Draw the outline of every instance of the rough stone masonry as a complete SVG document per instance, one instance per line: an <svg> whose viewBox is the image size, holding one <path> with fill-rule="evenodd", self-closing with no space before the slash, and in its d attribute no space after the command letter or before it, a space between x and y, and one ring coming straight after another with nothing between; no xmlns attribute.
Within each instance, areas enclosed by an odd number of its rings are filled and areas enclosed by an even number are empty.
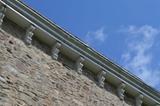
<svg viewBox="0 0 160 106"><path fill-rule="evenodd" d="M2 28L0 31L0 106L133 106L133 100L129 98L125 98L125 101L120 100L116 94L116 89L108 84L103 88L98 87L95 82L94 77L87 73L87 72L80 75L75 71L68 67L64 66L63 61L57 61L53 60L49 53L50 48L47 46L39 42L34 38L31 46L27 46L23 41L24 33L25 33L23 29L19 27L15 24L7 19L5 19Z"/></svg>

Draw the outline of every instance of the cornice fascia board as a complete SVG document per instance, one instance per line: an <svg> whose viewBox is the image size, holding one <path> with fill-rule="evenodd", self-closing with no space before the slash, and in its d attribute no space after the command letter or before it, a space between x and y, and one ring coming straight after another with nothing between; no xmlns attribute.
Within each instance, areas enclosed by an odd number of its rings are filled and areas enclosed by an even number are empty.
<svg viewBox="0 0 160 106"><path fill-rule="evenodd" d="M154 99L158 102L160 101L160 93L155 90L147 85L142 81L138 78L131 74L121 67L115 64L105 57L98 53L96 51L89 47L84 43L77 38L73 36L68 32L64 31L64 30L54 23L53 23L42 16L25 5L21 2L13 0L2 0L5 4L11 7L17 11L29 20L35 25L39 26L40 27L46 31L50 33L51 36L53 32L54 33L56 37L55 39L59 41L64 41L65 43L79 54L84 56L90 60L91 60L104 69L104 70L109 69L108 73L114 74L122 80L133 87L138 91L153 98Z"/></svg>

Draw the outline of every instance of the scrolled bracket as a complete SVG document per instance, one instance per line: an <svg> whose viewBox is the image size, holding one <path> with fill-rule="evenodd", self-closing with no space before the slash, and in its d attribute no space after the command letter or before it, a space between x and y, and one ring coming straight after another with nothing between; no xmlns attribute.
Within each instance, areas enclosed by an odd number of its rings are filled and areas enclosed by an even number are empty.
<svg viewBox="0 0 160 106"><path fill-rule="evenodd" d="M117 90L117 94L120 99L120 100L124 100L124 95L126 84L122 83L118 86Z"/></svg>
<svg viewBox="0 0 160 106"><path fill-rule="evenodd" d="M32 41L32 38L34 34L33 31L37 28L35 26L31 25L27 28L26 33L24 39L24 40L27 45L31 45Z"/></svg>
<svg viewBox="0 0 160 106"><path fill-rule="evenodd" d="M76 72L77 70L78 74L82 74L83 69L82 71L82 69L84 65L83 64L83 63L85 59L83 57L79 57L76 61L76 65L75 63L76 67L75 65L76 69Z"/></svg>
<svg viewBox="0 0 160 106"><path fill-rule="evenodd" d="M62 43L56 42L54 46L53 46L51 51L52 55L52 59L57 60L59 55L61 44Z"/></svg>
<svg viewBox="0 0 160 106"><path fill-rule="evenodd" d="M136 106L142 106L144 96L141 94L137 96L136 99Z"/></svg>
<svg viewBox="0 0 160 106"><path fill-rule="evenodd" d="M0 8L0 27L2 27L4 16L5 18L6 6L2 5Z"/></svg>
<svg viewBox="0 0 160 106"><path fill-rule="evenodd" d="M97 76L97 79L99 87L104 88L104 83L106 75L106 72L104 71L100 71Z"/></svg>

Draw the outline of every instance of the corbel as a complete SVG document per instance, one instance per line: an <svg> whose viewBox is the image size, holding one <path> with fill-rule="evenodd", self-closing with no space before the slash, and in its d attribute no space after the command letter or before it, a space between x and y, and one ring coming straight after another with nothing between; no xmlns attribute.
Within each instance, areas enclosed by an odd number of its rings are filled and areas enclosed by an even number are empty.
<svg viewBox="0 0 160 106"><path fill-rule="evenodd" d="M83 63L85 59L83 57L79 57L76 61L76 72L77 70L78 74L82 74L83 69L82 71L82 69L84 65L83 64Z"/></svg>
<svg viewBox="0 0 160 106"><path fill-rule="evenodd" d="M120 100L124 100L124 95L126 84L122 83L118 86L117 90L117 94L120 99Z"/></svg>
<svg viewBox="0 0 160 106"><path fill-rule="evenodd" d="M51 52L52 54L52 59L57 60L59 55L58 55L60 51L61 43L57 42L56 42L52 48Z"/></svg>
<svg viewBox="0 0 160 106"><path fill-rule="evenodd" d="M26 33L24 39L25 43L29 45L32 43L32 38L34 34L33 31L36 29L35 26L31 25L27 28Z"/></svg>
<svg viewBox="0 0 160 106"><path fill-rule="evenodd" d="M97 76L98 84L101 88L104 88L104 83L106 75L106 72L104 71L100 71Z"/></svg>
<svg viewBox="0 0 160 106"><path fill-rule="evenodd" d="M136 99L136 106L142 106L144 96L141 94L137 96Z"/></svg>
<svg viewBox="0 0 160 106"><path fill-rule="evenodd" d="M6 6L2 5L0 8L0 27L2 27L4 16L5 18Z"/></svg>

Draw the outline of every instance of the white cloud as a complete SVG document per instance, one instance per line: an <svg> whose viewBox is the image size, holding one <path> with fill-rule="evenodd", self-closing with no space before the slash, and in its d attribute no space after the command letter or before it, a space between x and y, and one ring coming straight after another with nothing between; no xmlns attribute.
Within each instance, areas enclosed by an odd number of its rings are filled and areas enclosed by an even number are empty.
<svg viewBox="0 0 160 106"><path fill-rule="evenodd" d="M126 29L122 31L126 33L127 33L127 41L126 39L127 48L124 53L123 55L122 53L122 58L124 62L125 67L130 70L139 77L143 80L150 85L154 87L156 87L160 86L160 71L158 68L152 67L153 59L154 56L152 51L152 47L154 46L156 38L159 36L159 30L152 27L152 26L145 25L141 27L131 26L130 26Z"/></svg>
<svg viewBox="0 0 160 106"><path fill-rule="evenodd" d="M107 34L105 32L104 28L101 28L95 31L89 31L85 37L84 39L86 43L90 45L98 43L102 43L106 40L107 36Z"/></svg>

